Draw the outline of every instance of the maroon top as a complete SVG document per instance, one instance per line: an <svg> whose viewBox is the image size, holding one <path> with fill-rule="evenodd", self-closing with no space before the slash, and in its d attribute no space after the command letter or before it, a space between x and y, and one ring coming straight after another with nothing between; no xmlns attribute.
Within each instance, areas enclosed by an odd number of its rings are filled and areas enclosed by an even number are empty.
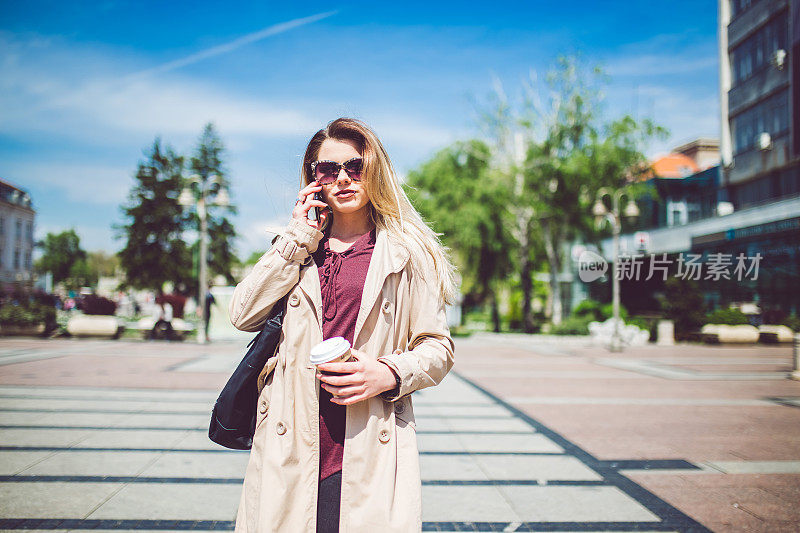
<svg viewBox="0 0 800 533"><path fill-rule="evenodd" d="M318 268L322 293L323 313L322 327L324 339L340 336L352 343L366 276L376 240L375 228L359 238L346 250L340 253L330 250L327 237L321 242L313 257ZM320 480L325 478L341 470L344 446L346 406L331 402L332 395L320 386L320 418L319 422L320 434Z"/></svg>

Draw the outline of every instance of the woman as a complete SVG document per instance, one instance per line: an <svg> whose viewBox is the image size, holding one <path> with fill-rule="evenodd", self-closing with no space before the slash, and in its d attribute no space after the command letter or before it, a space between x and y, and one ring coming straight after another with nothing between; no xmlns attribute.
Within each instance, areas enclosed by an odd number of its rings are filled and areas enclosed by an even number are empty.
<svg viewBox="0 0 800 533"><path fill-rule="evenodd" d="M230 306L230 318L237 329L257 331L274 305L286 294L287 304L277 356L270 359L260 378L259 413L236 523L236 531L323 532L405 532L421 530L421 482L411 392L440 383L454 363L454 345L446 322L445 305L454 299L453 267L434 232L425 224L400 187L387 153L374 133L361 121L340 117L315 134L307 146L301 172L302 186L289 225L235 290ZM309 360L310 347L331 336L343 336L351 342L356 361L320 364L318 370L340 375L321 375ZM312 207L318 208L319 220L308 214Z"/></svg>

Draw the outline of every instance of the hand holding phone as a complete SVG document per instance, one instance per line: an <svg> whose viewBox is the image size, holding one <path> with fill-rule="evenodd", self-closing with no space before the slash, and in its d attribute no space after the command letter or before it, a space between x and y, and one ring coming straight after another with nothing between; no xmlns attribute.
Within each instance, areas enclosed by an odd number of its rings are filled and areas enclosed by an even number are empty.
<svg viewBox="0 0 800 533"><path fill-rule="evenodd" d="M308 216L309 220L313 220L318 221L320 220L320 207L312 206L308 212ZM315 192L313 196L313 200L324 201L320 192Z"/></svg>
<svg viewBox="0 0 800 533"><path fill-rule="evenodd" d="M328 223L330 214L328 205L323 201L321 193L322 187L315 182L312 182L301 190L298 194L298 199L292 212L292 217L301 220L322 231ZM324 210L328 210L327 214Z"/></svg>

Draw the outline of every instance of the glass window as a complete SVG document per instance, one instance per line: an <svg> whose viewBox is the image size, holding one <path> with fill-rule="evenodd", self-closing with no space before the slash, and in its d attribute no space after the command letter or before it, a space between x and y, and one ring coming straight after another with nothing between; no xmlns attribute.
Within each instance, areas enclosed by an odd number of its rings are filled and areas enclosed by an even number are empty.
<svg viewBox="0 0 800 533"><path fill-rule="evenodd" d="M5 219L4 217L0 217L0 235L3 235L5 231Z"/></svg>
<svg viewBox="0 0 800 533"><path fill-rule="evenodd" d="M784 11L746 39L733 50L732 55L733 79L735 84L741 83L769 65L776 51L780 49L787 50L788 20L788 12Z"/></svg>
<svg viewBox="0 0 800 533"><path fill-rule="evenodd" d="M731 124L734 140L734 152L739 153L747 151L755 147L759 135L764 132L769 133L772 137L776 137L788 131L789 127L789 108L788 91L784 90L770 97L732 119Z"/></svg>
<svg viewBox="0 0 800 533"><path fill-rule="evenodd" d="M759 0L731 0L731 15L734 17L741 13L753 5L759 2Z"/></svg>
<svg viewBox="0 0 800 533"><path fill-rule="evenodd" d="M13 268L16 270L20 268L20 253L19 249L14 251Z"/></svg>
<svg viewBox="0 0 800 533"><path fill-rule="evenodd" d="M800 194L800 174L796 173L795 169L786 169L781 174L779 180L779 196L790 196Z"/></svg>
<svg viewBox="0 0 800 533"><path fill-rule="evenodd" d="M800 194L800 178L795 169L790 168L779 172L775 172L747 183L739 185L732 189L731 196L737 209L741 209L756 204Z"/></svg>

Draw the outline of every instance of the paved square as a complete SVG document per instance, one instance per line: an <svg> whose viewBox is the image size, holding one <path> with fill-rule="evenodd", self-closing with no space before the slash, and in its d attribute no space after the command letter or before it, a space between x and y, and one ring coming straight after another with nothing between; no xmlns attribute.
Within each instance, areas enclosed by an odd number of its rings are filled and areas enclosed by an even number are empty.
<svg viewBox="0 0 800 533"><path fill-rule="evenodd" d="M685 457L677 443L666 445L652 427L682 433L681 420L666 420L679 409L761 409L768 413L788 409L800 390L768 376L776 399L727 391L686 393L702 383L698 373L707 372L709 379L736 381L739 387L753 387L741 376L762 379L753 373L752 356L729 365L709 354L689 366L674 352L658 361L621 361L602 353L527 344L525 338L480 336L457 343L457 366L439 386L413 394L422 475L424 529L435 531L708 531L703 525L680 508L693 506L673 494L707 480L736 475L798 475L800 455L755 457L750 461L735 461L730 454L704 458ZM226 450L207 440L208 418L216 396L244 352L245 340L202 347L186 343L0 339L0 530L178 531L232 529L249 453ZM625 430L620 411L666 409L661 419L642 418L636 430ZM741 501L762 513L782 500L765 501L766 490ZM647 437L650 452L633 447L640 427ZM791 511L776 512L778 528L794 520ZM610 456L586 448L619 446ZM618 428L616 433L602 432L600 423ZM772 354L768 363L778 365L782 358ZM713 431L705 437L720 442ZM799 490L788 480L789 492Z"/></svg>

